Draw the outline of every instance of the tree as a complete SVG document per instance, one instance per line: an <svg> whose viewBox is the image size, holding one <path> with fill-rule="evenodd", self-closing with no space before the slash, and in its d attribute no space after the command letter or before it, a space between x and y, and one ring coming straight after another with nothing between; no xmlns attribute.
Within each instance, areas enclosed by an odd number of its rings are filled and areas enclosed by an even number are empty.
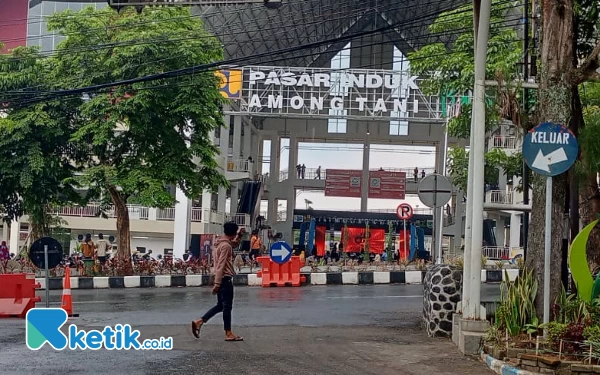
<svg viewBox="0 0 600 375"><path fill-rule="evenodd" d="M83 169L83 174L70 179L89 187L89 198L109 198L116 210L119 255L127 257L130 253L130 227L127 201L133 198L145 205L159 208L171 206L176 200L167 190L167 185L178 185L190 199L199 196L206 189L213 191L227 183L215 160L218 150L212 142L211 132L223 125L223 98L218 89L220 83L214 72L203 71L181 78L176 77L151 80L130 84L112 84L135 78L221 60L223 56L219 41L205 31L200 19L191 16L189 9L180 7L146 8L139 15L130 7L119 14L109 9L96 10L90 7L76 13L67 11L53 15L48 20L48 29L66 38L44 65L43 74L48 77L45 85L48 104L66 106L71 129L70 140L89 157L78 163ZM106 90L92 90L82 97L64 99L53 97L51 91L107 84L114 87ZM24 109L30 112L34 109L29 106Z"/></svg>
<svg viewBox="0 0 600 375"><path fill-rule="evenodd" d="M587 135L586 127L595 125L584 123L578 86L590 79L598 79L598 55L600 51L600 44L590 44L598 39L598 3L590 0L545 0L542 5L542 21L540 57L539 91L538 95L539 109L537 114L538 122L553 122L567 125L577 134L583 130L583 146L580 154L581 164L593 169L594 146ZM528 262L534 269L539 284L543 281L545 180L538 177L533 180L533 195L531 225L528 246ZM562 257L561 245L564 228L563 214L565 209L567 188L576 189L576 179L569 180L567 173L553 178L551 265L559 265ZM551 288L551 302L561 290L561 267L554 267L552 271ZM584 185L579 192L582 199L582 207L586 207L588 191L591 186L592 195L597 195L597 184ZM536 308L542 312L542 298L539 294L536 303ZM592 210L583 209L583 213L589 217ZM597 253L598 249L590 248L589 243L587 247Z"/></svg>
<svg viewBox="0 0 600 375"><path fill-rule="evenodd" d="M68 116L68 106L57 102L36 104L26 108L16 108L10 105L20 99L19 93L30 87L46 85L48 77L42 73L47 65L35 49L20 47L6 55L0 55L0 89L3 93L0 97L0 103L4 103L4 116L0 115L0 194L0 204L6 223L15 220L24 215L28 215L31 226L31 241L50 234L51 228L61 223L51 211L54 206L80 202L84 199L76 191L77 185L66 182L77 170L72 162L80 156L71 152L70 131Z"/></svg>
<svg viewBox="0 0 600 375"><path fill-rule="evenodd" d="M451 138L466 139L470 138L471 116L471 104L462 100L462 96L468 96L472 89L474 77L474 62L473 9L472 4L441 14L429 28L431 33L443 35L444 42L427 45L408 55L411 65L412 74L428 77L424 82L423 89L426 93L433 95L442 95L443 99L448 101L461 100L460 113L449 120L447 132ZM506 27L506 12L513 6L507 6L503 0L493 0L487 70L487 79L513 80L516 76L516 67L521 56L519 42L516 31L511 27ZM514 88L508 87L488 91L488 98L486 102L486 130L493 130L498 124L498 120L503 117L513 120L518 126L521 122L514 114ZM495 149L486 154L485 182L491 185L497 184L500 168L510 177L523 175L520 168L515 168L515 164L522 159L519 154L509 156L499 149ZM465 148L456 146L449 150L447 164L454 183L465 193L467 189L468 153Z"/></svg>

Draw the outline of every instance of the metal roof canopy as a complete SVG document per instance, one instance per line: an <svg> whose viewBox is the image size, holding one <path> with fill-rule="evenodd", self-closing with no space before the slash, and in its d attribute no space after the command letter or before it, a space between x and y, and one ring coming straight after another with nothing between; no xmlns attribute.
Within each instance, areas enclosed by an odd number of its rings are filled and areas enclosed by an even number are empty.
<svg viewBox="0 0 600 375"><path fill-rule="evenodd" d="M382 33L405 54L440 39L428 37L428 27L441 12L457 8L470 0L286 0L278 9L265 9L264 5L210 6L194 7L192 12L201 15L207 28L221 40L225 48L227 59L242 58L328 40L332 40L368 30L374 30L390 26L399 25ZM252 61L246 64L291 66L320 67L329 65L329 61L347 44L348 40L334 42L286 54L286 56L270 56ZM402 24L408 25L403 29Z"/></svg>
<svg viewBox="0 0 600 375"><path fill-rule="evenodd" d="M385 38L406 54L422 46L439 40L439 38L428 36L428 27L439 13L467 4L468 0L267 0L107 0L111 6L193 6L192 13L201 16L208 30L217 36L224 45L227 59L248 58L253 56L324 41L330 41L367 30L374 30L390 26L389 30L381 32ZM345 40L325 44L288 53L284 56L271 55L254 59L246 64L315 67L327 66L331 58L337 54L349 41Z"/></svg>

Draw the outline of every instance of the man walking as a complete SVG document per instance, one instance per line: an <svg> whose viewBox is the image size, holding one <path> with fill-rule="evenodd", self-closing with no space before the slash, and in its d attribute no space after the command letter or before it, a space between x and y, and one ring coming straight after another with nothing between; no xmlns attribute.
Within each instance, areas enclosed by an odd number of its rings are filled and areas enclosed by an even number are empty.
<svg viewBox="0 0 600 375"><path fill-rule="evenodd" d="M238 230L238 225L233 222L224 223L224 236L217 238L214 244L213 256L214 258L214 275L215 279L212 293L217 296L217 305L210 309L203 317L198 320L192 321L192 332L195 337L199 338L201 327L217 314L222 312L225 332L225 341L243 341L243 338L234 334L231 329L231 314L234 295L233 278L235 274L233 263L233 248L239 245L244 229Z"/></svg>

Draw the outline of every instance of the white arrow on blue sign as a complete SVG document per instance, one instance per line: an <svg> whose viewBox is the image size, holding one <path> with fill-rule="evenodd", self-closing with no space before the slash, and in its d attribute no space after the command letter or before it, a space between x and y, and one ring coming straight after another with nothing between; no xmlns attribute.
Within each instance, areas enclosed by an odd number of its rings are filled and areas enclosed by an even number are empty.
<svg viewBox="0 0 600 375"><path fill-rule="evenodd" d="M279 241L272 244L270 250L270 257L272 261L279 264L283 264L289 261L292 255L292 249L285 241Z"/></svg>
<svg viewBox="0 0 600 375"><path fill-rule="evenodd" d="M562 125L548 122L540 124L528 132L525 137L522 150L523 156L528 166L535 172L542 175L550 177L562 174L568 170L575 163L578 153L578 143L576 138L570 129Z"/></svg>

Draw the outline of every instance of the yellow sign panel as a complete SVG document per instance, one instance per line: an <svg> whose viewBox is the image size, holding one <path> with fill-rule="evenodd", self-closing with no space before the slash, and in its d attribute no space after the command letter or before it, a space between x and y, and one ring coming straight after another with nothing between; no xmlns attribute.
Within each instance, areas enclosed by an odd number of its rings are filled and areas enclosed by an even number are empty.
<svg viewBox="0 0 600 375"><path fill-rule="evenodd" d="M221 80L220 89L221 93L225 98L232 99L237 99L241 98L243 75L241 70L222 70L215 72L216 76Z"/></svg>

